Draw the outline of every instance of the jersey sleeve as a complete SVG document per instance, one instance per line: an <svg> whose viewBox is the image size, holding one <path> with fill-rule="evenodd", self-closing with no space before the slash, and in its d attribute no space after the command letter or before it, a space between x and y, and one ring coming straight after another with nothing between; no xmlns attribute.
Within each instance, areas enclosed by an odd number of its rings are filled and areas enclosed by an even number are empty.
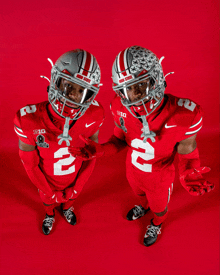
<svg viewBox="0 0 220 275"><path fill-rule="evenodd" d="M29 135L29 134L24 128L22 124L22 120L20 110L18 110L14 118L14 130L20 140L25 143L31 145L35 146L36 145L34 141L33 142Z"/></svg>
<svg viewBox="0 0 220 275"><path fill-rule="evenodd" d="M198 105L196 112L196 113L191 123L191 125L187 130L185 133L185 138L191 137L192 136L198 133L201 129L203 125L203 112L201 107L199 106Z"/></svg>
<svg viewBox="0 0 220 275"><path fill-rule="evenodd" d="M186 108L189 106L187 104L186 107L182 107L185 111L179 114L182 114L178 116L177 125L182 125L182 128L180 137L179 141L186 139L198 133L201 129L203 125L203 117L204 115L201 106L191 101L191 105L190 108Z"/></svg>

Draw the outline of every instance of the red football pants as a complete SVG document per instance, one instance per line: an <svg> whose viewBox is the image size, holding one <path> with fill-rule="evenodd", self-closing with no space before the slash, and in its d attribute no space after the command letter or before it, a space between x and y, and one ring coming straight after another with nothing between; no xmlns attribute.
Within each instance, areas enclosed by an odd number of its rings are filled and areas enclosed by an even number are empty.
<svg viewBox="0 0 220 275"><path fill-rule="evenodd" d="M146 196L150 209L155 213L159 213L163 212L168 205L173 188L173 184L175 175L175 172L173 168L166 169L156 172L142 172L130 165L126 170L126 176L130 185L134 192L138 196Z"/></svg>

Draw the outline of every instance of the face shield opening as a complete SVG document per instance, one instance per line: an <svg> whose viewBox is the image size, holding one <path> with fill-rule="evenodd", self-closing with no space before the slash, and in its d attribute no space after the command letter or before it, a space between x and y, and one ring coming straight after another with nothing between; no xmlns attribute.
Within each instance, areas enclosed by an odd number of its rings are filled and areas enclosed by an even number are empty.
<svg viewBox="0 0 220 275"><path fill-rule="evenodd" d="M55 84L55 88L57 91L57 98L59 102L70 108L77 109L83 106L81 105L91 101L92 101L95 95L95 93L87 88L83 86L73 82L68 79L62 78L63 77L58 77Z"/></svg>
<svg viewBox="0 0 220 275"><path fill-rule="evenodd" d="M95 99L96 93L93 93L95 92L89 89L88 88L85 94L84 98L83 98L81 103L85 103L93 101L94 97Z"/></svg>
<svg viewBox="0 0 220 275"><path fill-rule="evenodd" d="M122 101L124 98L124 103L127 105L133 105L138 106L144 104L152 99L152 93L155 88L155 84L156 82L154 78L153 77L150 77L146 78L137 82L129 83L130 84L125 86L121 89L119 89L121 95L123 95Z"/></svg>
<svg viewBox="0 0 220 275"><path fill-rule="evenodd" d="M120 89L115 90L117 94L121 97L122 100L126 100L127 99L126 96L124 89L124 88Z"/></svg>

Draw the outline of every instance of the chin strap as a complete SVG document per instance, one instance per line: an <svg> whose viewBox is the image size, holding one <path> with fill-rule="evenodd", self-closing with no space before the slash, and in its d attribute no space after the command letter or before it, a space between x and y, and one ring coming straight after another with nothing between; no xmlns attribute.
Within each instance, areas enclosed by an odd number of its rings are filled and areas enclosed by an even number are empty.
<svg viewBox="0 0 220 275"><path fill-rule="evenodd" d="M63 133L56 138L61 139L58 142L59 145L61 145L63 141L65 141L67 146L70 146L70 140L72 140L72 137L68 134L69 130L69 125L70 117L66 117L65 120L64 128L63 129Z"/></svg>
<svg viewBox="0 0 220 275"><path fill-rule="evenodd" d="M143 124L143 129L142 127L143 134L142 132L141 137L145 138L143 140L144 143L146 143L147 139L150 138L152 142L155 142L155 138L153 138L157 135L152 131L150 131L148 123L146 119L146 116L141 116L141 117Z"/></svg>

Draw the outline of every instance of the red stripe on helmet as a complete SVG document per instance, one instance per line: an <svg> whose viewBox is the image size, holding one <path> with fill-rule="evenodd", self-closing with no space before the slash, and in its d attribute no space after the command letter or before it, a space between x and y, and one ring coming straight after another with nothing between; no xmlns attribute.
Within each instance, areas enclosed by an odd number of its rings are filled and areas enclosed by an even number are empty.
<svg viewBox="0 0 220 275"><path fill-rule="evenodd" d="M71 74L68 70L64 69L62 72L71 76Z"/></svg>
<svg viewBox="0 0 220 275"><path fill-rule="evenodd" d="M145 70L143 70L136 76L138 77L142 75L147 73L148 71L144 69Z"/></svg>
<svg viewBox="0 0 220 275"><path fill-rule="evenodd" d="M91 54L88 52L86 52L86 59L82 74L82 75L87 76L88 74L89 68L90 70L91 58Z"/></svg>
<svg viewBox="0 0 220 275"><path fill-rule="evenodd" d="M119 64L120 68L119 68L121 72L121 73L123 76L127 76L127 72L125 70L125 65L124 58L127 58L123 56L125 55L124 54L126 49L124 50L120 53L119 60Z"/></svg>

